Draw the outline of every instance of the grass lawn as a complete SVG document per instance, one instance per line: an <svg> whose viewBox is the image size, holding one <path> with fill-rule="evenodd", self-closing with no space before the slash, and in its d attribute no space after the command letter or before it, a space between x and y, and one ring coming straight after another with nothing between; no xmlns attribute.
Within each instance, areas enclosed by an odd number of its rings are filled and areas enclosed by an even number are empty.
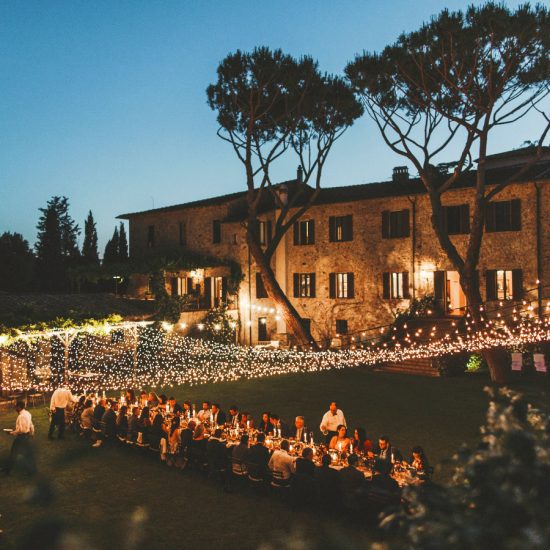
<svg viewBox="0 0 550 550"><path fill-rule="evenodd" d="M211 547L248 549L257 548L265 541L271 541L273 548L285 548L276 540L280 533L301 529L310 536L317 535L323 542L322 547L341 548L345 541L360 547L380 537L379 533L367 532L340 520L334 522L313 512L291 510L276 498L256 495L246 489L226 494L220 485L197 472L180 472L160 464L152 452L117 447L93 449L73 435L64 441L47 441L47 412L41 407L32 410L37 432L35 439L39 470L40 485L13 476L0 478L0 527L5 532L0 544L7 548L47 548L52 531L36 540L37 529L45 524L66 526L70 532L84 538L77 548L207 548ZM406 455L414 444L422 444L436 468L435 480L445 482L450 469L441 463L451 457L461 443L474 444L487 407L487 398L482 389L488 381L479 377L447 378L423 378L392 374L374 374L363 368L316 374L282 376L246 381L164 389L165 393L200 404L202 398L220 401L224 409L234 402L257 418L264 409L276 412L290 424L297 413L305 416L307 425L315 429L319 438L318 425L331 400L337 400L344 411L350 426L363 425L372 437L385 432ZM537 405L549 403L550 384L546 381L523 382L519 387ZM2 412L0 418L1 427L13 426L15 412ZM8 453L11 438L0 433L0 455ZM332 536L339 544L329 545Z"/></svg>

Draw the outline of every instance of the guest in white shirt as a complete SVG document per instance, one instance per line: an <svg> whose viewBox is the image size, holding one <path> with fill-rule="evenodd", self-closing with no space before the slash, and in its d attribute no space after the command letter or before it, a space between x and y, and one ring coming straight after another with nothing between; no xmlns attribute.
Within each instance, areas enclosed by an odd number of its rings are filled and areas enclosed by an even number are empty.
<svg viewBox="0 0 550 550"><path fill-rule="evenodd" d="M58 428L58 439L64 439L65 421L65 411L66 407L76 401L71 392L67 387L61 386L54 391L51 398L50 407L52 414L48 436L49 439L53 439L53 435L56 425Z"/></svg>
<svg viewBox="0 0 550 550"><path fill-rule="evenodd" d="M6 472L8 475L16 464L20 466L29 473L34 474L36 469L34 454L30 441L31 438L34 434L34 427L31 414L25 408L25 403L19 400L16 404L16 410L18 414L16 421L15 428L10 433L14 438L8 463Z"/></svg>
<svg viewBox="0 0 550 550"><path fill-rule="evenodd" d="M211 414L210 407L210 402L208 401L203 401L202 404L202 409L198 412L197 416L199 420L203 423L206 423L210 421Z"/></svg>
<svg viewBox="0 0 550 550"><path fill-rule="evenodd" d="M279 481L288 482L295 471L295 458L288 454L289 446L289 440L282 440L280 450L275 450L272 455L269 461L268 466L271 472L277 472L282 479ZM274 479L275 483L280 480Z"/></svg>
<svg viewBox="0 0 550 550"><path fill-rule="evenodd" d="M346 419L342 410L338 409L336 401L330 404L329 410L324 415L321 422L320 427L321 432L325 435L327 445L329 445L333 437L337 435L338 426L342 425L347 427Z"/></svg>

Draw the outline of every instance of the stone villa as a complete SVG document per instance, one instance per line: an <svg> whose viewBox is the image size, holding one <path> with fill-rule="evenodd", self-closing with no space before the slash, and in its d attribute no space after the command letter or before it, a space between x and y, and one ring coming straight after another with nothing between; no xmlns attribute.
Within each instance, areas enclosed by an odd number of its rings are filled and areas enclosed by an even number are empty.
<svg viewBox="0 0 550 550"><path fill-rule="evenodd" d="M323 189L315 203L278 246L273 265L279 283L301 315L308 320L313 337L322 342L342 341L391 321L397 309L406 309L412 299L431 294L445 306L449 315L460 314L466 305L458 277L438 243L430 223L429 199L420 181L409 177L406 168L397 167L390 181ZM218 197L118 216L129 221L130 253L132 258L145 258L151 255L184 255L191 252L240 264L244 278L231 305L233 314L241 320L240 342L254 344L272 341L290 343L284 325L266 294L247 247L244 221L246 211L245 192L240 192ZM536 308L550 295L550 151L546 150L541 160L499 194L489 207L479 269L483 298L489 301L530 300ZM169 273L166 281L169 293L196 297L190 310L182 314L181 322L188 326L201 320L209 309L226 299L229 267L221 266ZM470 226L470 211L473 201L475 171L470 171L444 197L446 222L459 251L464 249ZM527 158L531 150L521 149L493 155L487 159L487 180L490 187L509 178ZM277 215L275 206L266 202L259 217L261 238L267 243ZM130 280L129 294L145 298L149 292L148 276L135 274ZM279 193L292 194L297 182L293 180L279 184Z"/></svg>

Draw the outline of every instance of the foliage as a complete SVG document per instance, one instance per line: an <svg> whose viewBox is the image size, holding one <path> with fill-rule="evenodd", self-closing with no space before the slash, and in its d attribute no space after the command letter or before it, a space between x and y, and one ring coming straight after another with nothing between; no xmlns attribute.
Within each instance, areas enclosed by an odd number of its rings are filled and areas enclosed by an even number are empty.
<svg viewBox="0 0 550 550"><path fill-rule="evenodd" d="M28 243L21 234L6 232L0 236L0 290L16 292L31 289L33 285L35 262L34 254L30 248Z"/></svg>
<svg viewBox="0 0 550 550"><path fill-rule="evenodd" d="M472 354L469 358L467 362L466 367L467 372L472 373L481 372L485 372L489 369L487 363L481 354Z"/></svg>
<svg viewBox="0 0 550 550"><path fill-rule="evenodd" d="M432 364L439 372L441 376L453 377L463 375L466 369L469 359L469 355L465 352L460 353L444 355L432 358Z"/></svg>
<svg viewBox="0 0 550 550"><path fill-rule="evenodd" d="M398 312L395 318L395 324L397 324L412 319L421 318L425 318L435 312L440 313L440 306L433 295L426 295L421 298L416 298L410 302L409 306L406 310Z"/></svg>
<svg viewBox="0 0 550 550"><path fill-rule="evenodd" d="M118 254L119 259L123 262L127 260L129 256L128 249L128 242L125 227L123 222L121 220L119 227L119 231Z"/></svg>
<svg viewBox="0 0 550 550"><path fill-rule="evenodd" d="M206 316L202 324L204 325L202 330L194 326L191 333L193 336L220 343L227 344L235 343L235 338L239 328L239 324L237 320L230 315L226 303L209 311Z"/></svg>
<svg viewBox="0 0 550 550"><path fill-rule="evenodd" d="M38 274L37 278L44 290L64 290L68 285L67 269L77 264L80 256L77 240L80 230L78 226L71 217L69 213L69 202L67 197L54 196L47 203L46 208L40 208L41 215L37 225L38 233L35 247L37 259Z"/></svg>
<svg viewBox="0 0 550 550"><path fill-rule="evenodd" d="M423 549L446 548L454 549L465 548L541 549L550 547L550 526L547 515L550 505L550 414L531 407L521 395L506 389L487 389L491 399L479 446L473 450L463 448L455 458L455 471L452 483L449 487L437 487L425 490L411 487L405 490L407 509L385 519L383 525L401 524L413 548Z"/></svg>
<svg viewBox="0 0 550 550"><path fill-rule="evenodd" d="M103 265L113 264L118 262L120 260L119 251L119 244L120 240L118 227L115 227L112 238L107 242L105 248L103 258Z"/></svg>
<svg viewBox="0 0 550 550"><path fill-rule="evenodd" d="M90 211L84 225L84 240L82 250L82 256L84 261L88 264L95 265L99 265L98 240L96 226L91 209Z"/></svg>

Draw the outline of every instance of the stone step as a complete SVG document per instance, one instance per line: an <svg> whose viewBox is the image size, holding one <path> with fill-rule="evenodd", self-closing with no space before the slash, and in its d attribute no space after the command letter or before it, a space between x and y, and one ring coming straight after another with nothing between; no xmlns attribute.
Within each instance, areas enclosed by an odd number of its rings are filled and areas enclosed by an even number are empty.
<svg viewBox="0 0 550 550"><path fill-rule="evenodd" d="M381 368L381 372L390 372L435 377L439 376L438 370L433 368L431 364L431 359L410 359L397 363L388 363Z"/></svg>

